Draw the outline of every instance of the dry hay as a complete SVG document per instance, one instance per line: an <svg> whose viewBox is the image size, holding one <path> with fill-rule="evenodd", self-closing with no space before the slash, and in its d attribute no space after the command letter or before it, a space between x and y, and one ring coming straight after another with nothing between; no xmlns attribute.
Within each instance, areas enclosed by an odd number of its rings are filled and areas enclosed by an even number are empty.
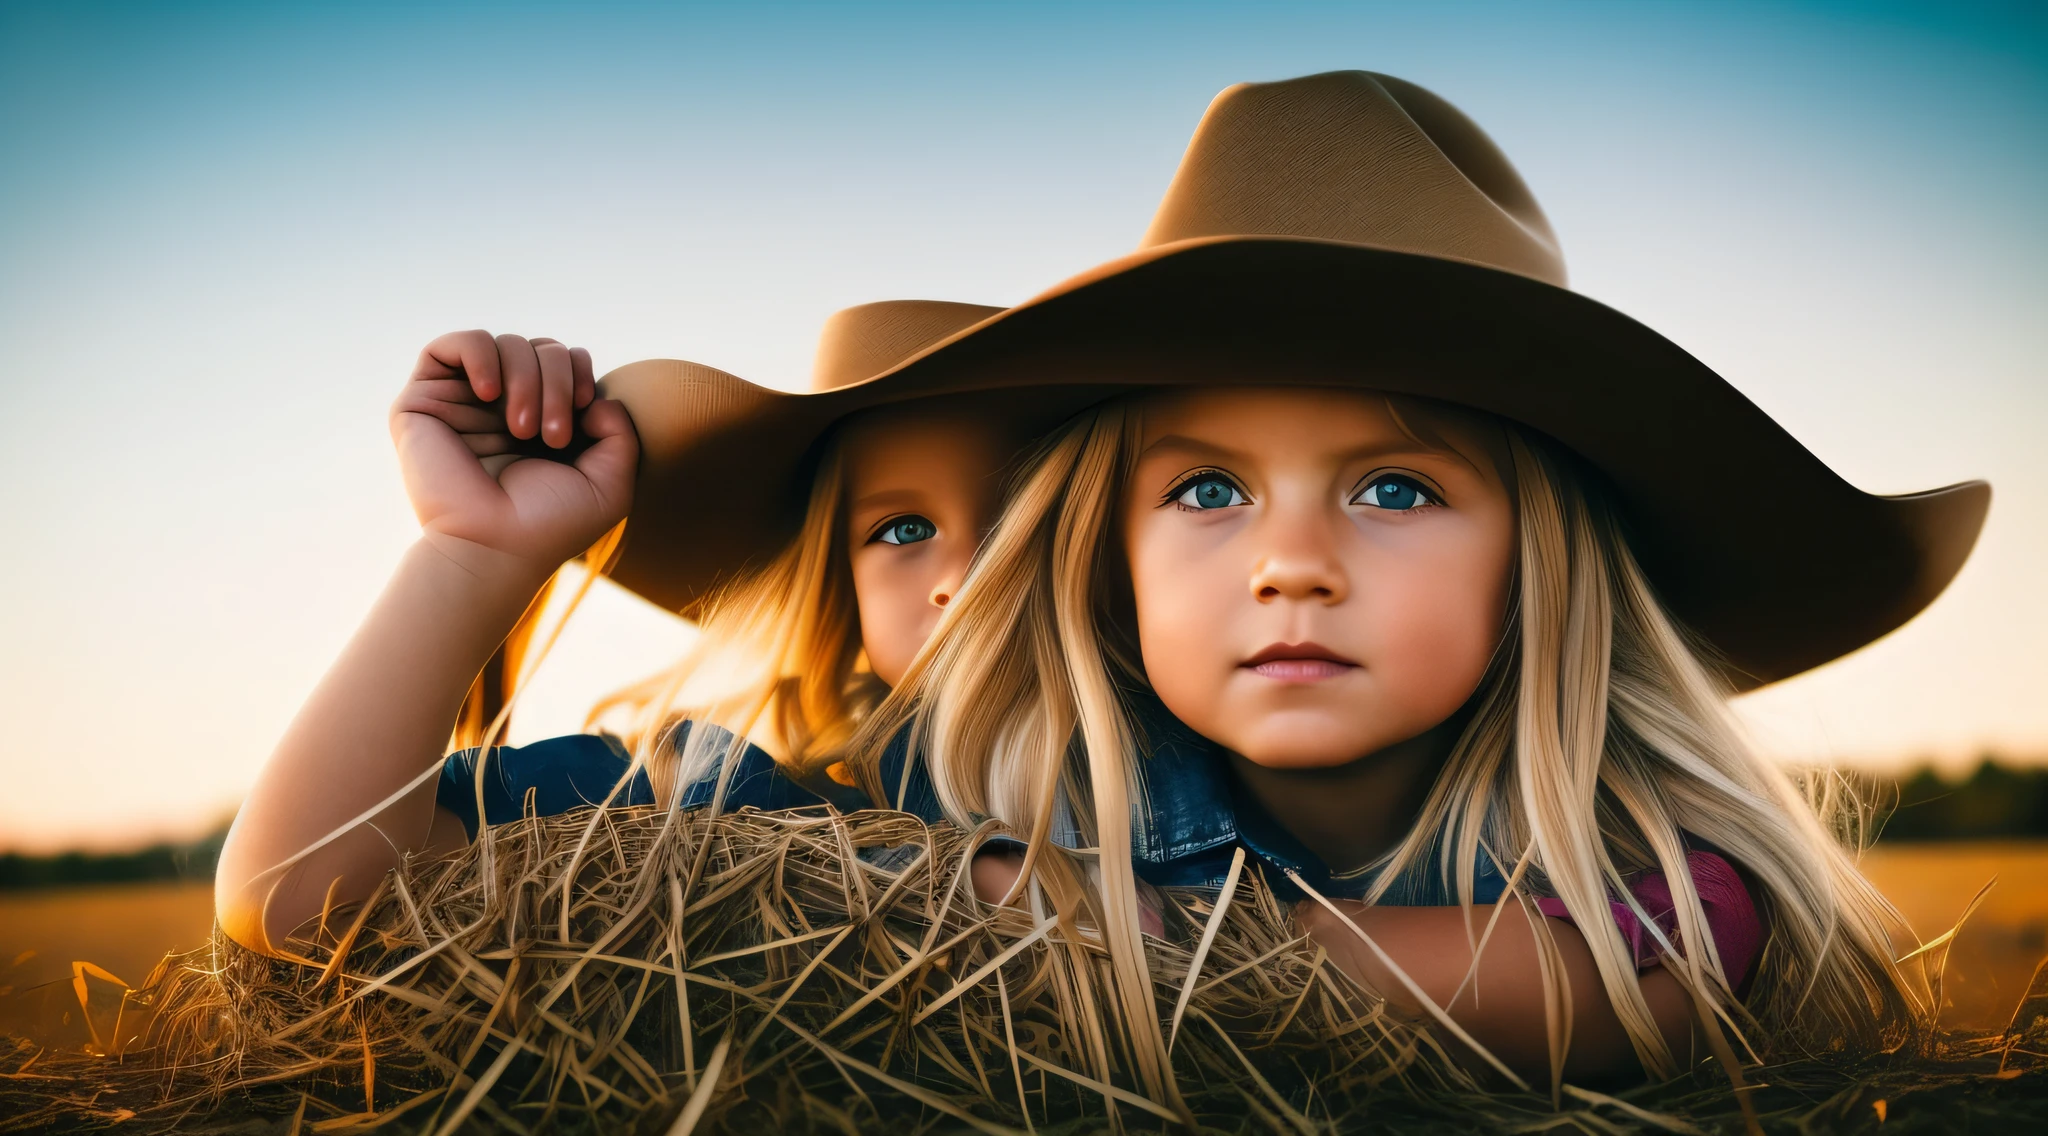
<svg viewBox="0 0 2048 1136"><path fill-rule="evenodd" d="M296 962L265 959L224 943L170 960L129 1003L150 1024L125 1061L157 1082L144 1118L297 1111L303 1096L314 1120L401 1124L406 1130L661 1130L688 1107L706 1130L860 1129L881 1120L993 1130L1117 1113L1133 1120L1161 1111L1106 1069L1128 1068L1116 1029L1102 1029L1107 957L1082 933L1020 908L993 909L973 899L965 870L972 843L966 834L890 812L708 815L616 808L498 826L464 855L395 872L356 917L324 924ZM1225 908L1179 1030L1176 1059L1202 1113L1288 1124L1302 1107L1329 1109L1333 1099L1288 1090L1341 1083L1363 1093L1390 1077L1423 1089L1473 1086L1432 1044L1293 938L1272 894L1248 878ZM1154 961L1166 1010L1178 1002L1190 950L1156 942ZM1199 930L1210 920L1214 898L1180 895L1180 914ZM47 1116L85 1111L76 1095L43 1102ZM111 1118L128 1102L90 1106Z"/></svg>
<svg viewBox="0 0 2048 1136"><path fill-rule="evenodd" d="M696 814L613 808L498 826L460 857L407 865L355 915L324 922L294 961L262 958L224 941L169 960L121 1008L137 1039L108 1056L0 1053L0 1131L338 1132L463 1132L899 1131L1163 1129L1171 1118L1112 1070L1129 1068L1110 1008L1105 957L1083 929L974 901L966 872L973 836L894 812ZM1189 1106L1206 1129L1307 1132L1372 1125L1423 1131L1741 1130L1729 1082L1709 1065L1675 1082L1608 1095L1567 1087L1560 1096L1485 1091L1423 1032L1397 1019L1302 939L1256 873L1247 873L1224 904L1215 893L1172 893L1176 942L1147 940L1163 1019L1176 1023L1174 1065ZM1952 1103L2028 1121L2048 1119L2041 1074L2027 1074L2048 1022L2028 1018L2028 1030L1948 1042L1941 1053L1793 1063L1748 1070L1767 1127L1801 1131L1900 1130Z"/></svg>

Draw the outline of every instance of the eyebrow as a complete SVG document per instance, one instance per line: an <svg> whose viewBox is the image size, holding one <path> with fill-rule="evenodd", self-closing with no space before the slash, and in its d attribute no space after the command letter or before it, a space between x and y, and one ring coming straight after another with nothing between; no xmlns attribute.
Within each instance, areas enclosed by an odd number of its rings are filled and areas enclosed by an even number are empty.
<svg viewBox="0 0 2048 1136"><path fill-rule="evenodd" d="M1454 449L1432 446L1414 439L1403 436L1386 442L1375 442L1352 448L1337 455L1337 460L1345 463L1368 458L1404 454L1444 456L1456 460L1482 473L1472 460ZM1178 450L1224 462L1243 457L1243 452L1188 436L1169 434L1161 437L1140 452L1140 460L1160 450Z"/></svg>
<svg viewBox="0 0 2048 1136"><path fill-rule="evenodd" d="M1169 434L1163 436L1144 448L1139 455L1141 459L1160 450L1182 450L1204 455L1216 456L1228 459L1241 456L1238 451L1182 435Z"/></svg>
<svg viewBox="0 0 2048 1136"><path fill-rule="evenodd" d="M871 510L887 510L913 507L924 503L924 495L917 489L891 489L861 496L849 501L849 511L856 513Z"/></svg>

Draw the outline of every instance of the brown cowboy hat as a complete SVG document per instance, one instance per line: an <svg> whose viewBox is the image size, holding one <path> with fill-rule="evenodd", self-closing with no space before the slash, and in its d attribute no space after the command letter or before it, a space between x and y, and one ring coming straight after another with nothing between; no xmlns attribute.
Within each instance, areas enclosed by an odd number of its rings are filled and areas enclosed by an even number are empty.
<svg viewBox="0 0 2048 1136"><path fill-rule="evenodd" d="M899 301L839 313L825 331L814 394L784 394L694 363L651 359L610 372L603 387L629 407L644 446L636 504L616 579L665 607L686 611L722 576L772 555L795 531L819 443L849 413L911 400L995 391L1048 422L1115 394L1156 385L1258 383L1359 386L1444 400L1500 415L1551 436L1605 475L1625 512L1636 552L1670 610L1722 654L1738 687L1762 685L1832 660L1899 627L1940 594L1969 553L1989 506L1989 485L1975 481L1902 497L1870 496L1845 482L1725 380L1654 330L1566 288L1565 264L1544 213L1505 156L1475 124L1439 96L1399 79L1355 70L1227 89L1210 105L1137 252L1075 276L1011 309ZM1767 507L1742 506L1735 489L1767 486Z"/></svg>

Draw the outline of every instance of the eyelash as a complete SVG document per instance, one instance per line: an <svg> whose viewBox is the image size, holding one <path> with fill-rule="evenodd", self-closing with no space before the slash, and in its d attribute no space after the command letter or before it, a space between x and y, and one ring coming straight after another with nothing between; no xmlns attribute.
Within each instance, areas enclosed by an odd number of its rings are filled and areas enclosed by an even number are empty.
<svg viewBox="0 0 2048 1136"><path fill-rule="evenodd" d="M1417 475L1398 471L1380 470L1371 473L1361 480L1357 489L1347 498L1347 503L1396 512L1419 512L1427 509L1444 507L1443 496L1435 487ZM1420 502L1412 508L1394 510L1365 500L1366 494L1376 486L1389 481L1402 483L1420 498Z"/></svg>
<svg viewBox="0 0 2048 1136"><path fill-rule="evenodd" d="M1197 483L1206 480L1217 480L1227 484L1248 503L1252 500L1236 479L1224 471L1213 467L1204 467L1189 471L1176 480L1173 486L1161 497L1160 506L1171 505L1183 512L1210 512L1216 510L1205 510L1181 504L1178 499Z"/></svg>
<svg viewBox="0 0 2048 1136"><path fill-rule="evenodd" d="M877 524L870 532L864 544L882 543L899 546L919 543L937 536L937 526L927 518L919 514L911 513L893 515ZM893 541L884 539L888 534L900 526L913 521L921 522L932 530L930 534L911 541Z"/></svg>

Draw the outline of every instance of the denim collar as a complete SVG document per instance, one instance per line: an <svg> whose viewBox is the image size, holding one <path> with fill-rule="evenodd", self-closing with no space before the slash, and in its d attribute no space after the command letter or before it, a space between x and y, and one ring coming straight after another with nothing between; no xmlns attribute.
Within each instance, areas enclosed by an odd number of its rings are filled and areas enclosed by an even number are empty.
<svg viewBox="0 0 2048 1136"><path fill-rule="evenodd" d="M1303 897L1288 877L1290 870L1326 897L1361 898L1379 880L1379 865L1334 873L1242 791L1224 750L1180 721L1149 691L1129 691L1125 698L1138 733L1140 798L1132 804L1131 852L1139 875L1159 886L1221 886L1235 847L1242 847L1277 895L1290 900ZM880 761L883 804L938 822L944 815L924 761L910 756L907 730L891 740ZM1456 903L1454 891L1437 868L1438 856L1426 855L1383 892L1380 904L1410 906L1446 906ZM1504 880L1483 851L1474 864L1474 903L1491 904L1504 892ZM1050 828L1053 842L1072 848L1087 844L1062 793ZM866 794L840 789L858 798L847 803L828 797L843 809L867 806ZM759 801L728 795L728 807ZM831 793L831 786L811 786L813 792Z"/></svg>
<svg viewBox="0 0 2048 1136"><path fill-rule="evenodd" d="M1245 793L1229 768L1225 751L1175 718L1154 695L1147 692L1129 696L1130 707L1140 731L1138 768L1144 796L1133 808L1132 851L1141 873L1161 883L1196 883L1198 876L1221 876L1212 867L1227 860L1232 846L1243 846L1251 858L1268 868L1268 881L1277 891L1291 896L1300 894L1286 877L1291 870L1324 896L1361 897L1379 880L1379 865L1334 873ZM1392 905L1442 906L1456 903L1454 889L1436 868L1437 856L1426 856L1390 885L1379 902ZM1475 865L1474 903L1492 903L1504 891L1504 881L1490 857L1481 852Z"/></svg>

